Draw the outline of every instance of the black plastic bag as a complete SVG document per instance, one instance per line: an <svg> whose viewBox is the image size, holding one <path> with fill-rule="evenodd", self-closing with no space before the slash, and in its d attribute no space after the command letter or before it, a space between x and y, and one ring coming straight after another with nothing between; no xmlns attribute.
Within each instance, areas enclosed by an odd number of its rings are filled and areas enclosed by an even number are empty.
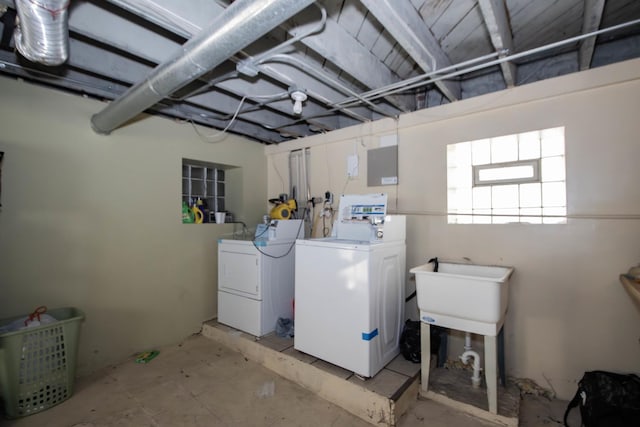
<svg viewBox="0 0 640 427"><path fill-rule="evenodd" d="M576 394L569 404L564 415L564 425L568 427L567 418L571 409L579 405L583 426L588 427L635 427L640 426L640 377L633 374L620 374L602 371L585 372L583 377L579 382Z"/></svg>
<svg viewBox="0 0 640 427"><path fill-rule="evenodd" d="M401 353L405 359L415 363L421 363L421 348L420 329L421 331L420 321L406 320L404 328L400 338L400 349ZM431 325L430 332L430 348L431 354L437 355L440 347L440 329Z"/></svg>
<svg viewBox="0 0 640 427"><path fill-rule="evenodd" d="M287 318L278 318L276 324L275 330L275 334L279 337L286 338L294 337L294 324L292 320Z"/></svg>

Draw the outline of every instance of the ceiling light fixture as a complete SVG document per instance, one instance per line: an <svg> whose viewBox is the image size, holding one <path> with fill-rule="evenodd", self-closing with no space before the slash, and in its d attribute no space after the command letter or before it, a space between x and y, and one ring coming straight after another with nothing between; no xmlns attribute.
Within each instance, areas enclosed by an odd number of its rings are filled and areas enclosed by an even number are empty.
<svg viewBox="0 0 640 427"><path fill-rule="evenodd" d="M297 115L301 115L302 111L302 102L307 101L307 96L305 92L295 87L289 88L289 93L291 98L294 102L293 109L293 114Z"/></svg>

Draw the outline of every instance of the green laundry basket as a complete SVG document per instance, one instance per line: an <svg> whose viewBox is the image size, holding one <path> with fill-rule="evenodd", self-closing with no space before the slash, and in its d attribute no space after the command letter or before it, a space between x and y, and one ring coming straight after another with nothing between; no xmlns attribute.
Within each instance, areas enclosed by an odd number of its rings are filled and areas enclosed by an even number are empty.
<svg viewBox="0 0 640 427"><path fill-rule="evenodd" d="M46 312L58 321L53 323L6 333L0 335L0 397L4 403L4 410L6 418L15 418L30 415L47 409L69 398L73 392L80 324L85 314L79 309L69 307L50 310ZM0 320L0 326L8 324L25 316Z"/></svg>

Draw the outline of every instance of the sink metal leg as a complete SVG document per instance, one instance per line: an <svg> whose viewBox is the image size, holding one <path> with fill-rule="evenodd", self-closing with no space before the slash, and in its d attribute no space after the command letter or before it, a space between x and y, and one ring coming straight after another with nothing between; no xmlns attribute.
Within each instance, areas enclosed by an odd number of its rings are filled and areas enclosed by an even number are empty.
<svg viewBox="0 0 640 427"><path fill-rule="evenodd" d="M423 392L428 392L428 387L430 368L431 355L430 346L430 325L424 322L420 322L421 326L421 388Z"/></svg>
<svg viewBox="0 0 640 427"><path fill-rule="evenodd" d="M441 327L433 327L439 331L438 335L440 339L440 343L437 358L437 368L443 368L447 360L448 354L448 341L449 329Z"/></svg>
<svg viewBox="0 0 640 427"><path fill-rule="evenodd" d="M487 388L489 411L494 414L497 414L497 340L496 336L491 336L485 335L484 338L485 366L485 377Z"/></svg>
<svg viewBox="0 0 640 427"><path fill-rule="evenodd" d="M498 360L498 369L500 381L500 385L506 388L506 374L505 357L504 350L505 352L504 331L504 325L498 334L497 339L497 346L498 352L497 356Z"/></svg>

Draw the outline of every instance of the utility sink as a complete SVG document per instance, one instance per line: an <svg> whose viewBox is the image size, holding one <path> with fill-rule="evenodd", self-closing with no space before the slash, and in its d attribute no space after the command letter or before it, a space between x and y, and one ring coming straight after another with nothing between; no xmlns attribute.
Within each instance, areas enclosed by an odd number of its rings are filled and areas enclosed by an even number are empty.
<svg viewBox="0 0 640 427"><path fill-rule="evenodd" d="M627 274L620 274L620 280L624 287L627 292L638 309L640 309L640 283L639 279L631 275Z"/></svg>
<svg viewBox="0 0 640 427"><path fill-rule="evenodd" d="M414 268L409 271L415 274L418 306L420 313L421 320L429 324L485 335L496 336L503 325L508 303L508 289L509 279L515 268L510 267L478 265L446 262L440 262L438 272L433 272L434 264L425 264Z"/></svg>

